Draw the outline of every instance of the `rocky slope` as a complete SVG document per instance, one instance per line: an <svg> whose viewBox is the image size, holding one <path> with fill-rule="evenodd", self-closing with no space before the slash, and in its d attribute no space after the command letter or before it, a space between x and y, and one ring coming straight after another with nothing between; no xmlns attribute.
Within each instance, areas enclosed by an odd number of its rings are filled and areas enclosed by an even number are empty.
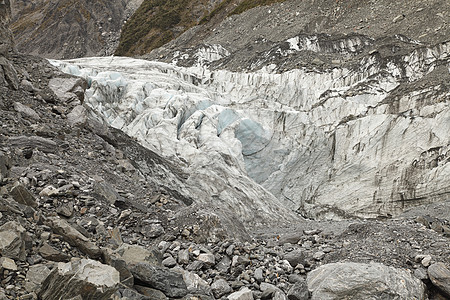
<svg viewBox="0 0 450 300"><path fill-rule="evenodd" d="M12 2L13 21L11 28L15 36L18 50L24 53L50 58L71 58L89 56L112 55L117 46L123 24L139 6L142 0L93 1L74 1L70 0L60 1L49 0L43 1L25 1L17 0Z"/></svg>
<svg viewBox="0 0 450 300"><path fill-rule="evenodd" d="M197 25L202 24L206 31L210 29L222 21L228 16L241 13L254 7L268 5L279 2L282 2L286 0L215 0L211 1L201 0L184 0L168 1L144 0L142 4L136 12L125 25L122 32L119 45L116 51L116 55L123 55L128 56L144 54L167 43L180 35L187 30ZM196 37L200 40L201 36Z"/></svg>

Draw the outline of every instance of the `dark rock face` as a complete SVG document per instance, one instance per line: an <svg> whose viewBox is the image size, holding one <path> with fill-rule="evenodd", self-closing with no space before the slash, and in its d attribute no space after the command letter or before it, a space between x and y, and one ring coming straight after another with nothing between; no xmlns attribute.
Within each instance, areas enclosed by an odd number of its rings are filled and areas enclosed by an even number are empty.
<svg viewBox="0 0 450 300"><path fill-rule="evenodd" d="M16 71L14 67L8 60L9 52L13 50L14 43L13 41L12 34L8 27L10 22L11 14L10 0L5 0L0 3L0 84L5 84L10 86L16 89L18 88L18 80Z"/></svg>
<svg viewBox="0 0 450 300"><path fill-rule="evenodd" d="M181 274L170 270L169 269L146 263L140 263L131 265L130 270L136 279L142 283L152 288L155 288L161 291L168 296L177 298L185 296L188 292L186 285Z"/></svg>
<svg viewBox="0 0 450 300"><path fill-rule="evenodd" d="M419 279L415 278L410 274L402 270L387 267L380 264L337 263L324 265L309 273L308 278L308 287L312 295L312 300L329 299L341 299L351 297L358 299L387 299L385 297L403 299L426 299L424 286Z"/></svg>
<svg viewBox="0 0 450 300"><path fill-rule="evenodd" d="M10 0L5 0L0 3L0 56L5 56L7 53L11 48L13 44L12 35L10 31L8 30L8 26L10 22L11 15L11 11Z"/></svg>
<svg viewBox="0 0 450 300"><path fill-rule="evenodd" d="M48 0L46 1L15 1L13 21L11 27L16 39L18 50L22 52L49 58L72 58L86 56L111 55L117 45L120 32L123 23L132 13L142 1L125 0L105 1L62 1Z"/></svg>
<svg viewBox="0 0 450 300"><path fill-rule="evenodd" d="M448 266L447 264L447 266L443 263L436 263L429 266L428 270L428 274L434 286L435 286L440 290L447 296L450 297L450 270Z"/></svg>

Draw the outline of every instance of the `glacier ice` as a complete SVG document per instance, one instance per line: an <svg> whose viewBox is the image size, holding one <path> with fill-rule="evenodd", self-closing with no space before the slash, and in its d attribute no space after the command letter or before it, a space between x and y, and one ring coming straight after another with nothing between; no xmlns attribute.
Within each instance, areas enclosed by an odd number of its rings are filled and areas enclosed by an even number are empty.
<svg viewBox="0 0 450 300"><path fill-rule="evenodd" d="M211 70L201 64L186 68L164 63L122 57L88 58L54 62L65 72L87 78L91 85L86 94L86 103L111 125L138 139L145 146L189 169L194 190L208 198L215 197L232 205L238 205L240 198L228 189L215 187L228 185L249 199L262 199L319 218L340 218L348 216L371 217L395 214L412 205L442 200L450 194L450 116L448 90L440 85L425 87L397 96L396 91L403 81L413 82L433 72L438 61L448 59L449 42L431 48L421 48L401 58L383 62L374 55L361 60L358 68L337 67L323 71L299 69L276 73L268 66L254 72L233 72L225 70ZM312 44L297 37L288 41L292 52ZM252 214L250 207L240 207L242 214ZM352 52L355 45L343 45ZM258 209L270 211L265 205Z"/></svg>

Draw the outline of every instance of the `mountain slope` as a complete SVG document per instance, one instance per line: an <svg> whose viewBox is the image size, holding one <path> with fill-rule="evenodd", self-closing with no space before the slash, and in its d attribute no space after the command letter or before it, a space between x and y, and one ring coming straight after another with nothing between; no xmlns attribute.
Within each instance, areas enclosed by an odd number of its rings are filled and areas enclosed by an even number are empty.
<svg viewBox="0 0 450 300"><path fill-rule="evenodd" d="M14 1L13 6L13 21L11 28L16 38L17 47L21 52L49 58L70 58L88 56L108 55L112 54L117 46L122 24L134 11L143 0L88 1L82 0L66 0L62 1L46 0L44 1Z"/></svg>
<svg viewBox="0 0 450 300"><path fill-rule="evenodd" d="M204 24L207 29L219 23L229 15L238 14L257 6L266 5L286 1L284 0L219 0L209 1L205 0L171 1L145 0L136 12L124 26L120 40L120 43L116 51L116 55L124 55L128 56L141 55L161 46L177 37L187 30L199 24Z"/></svg>

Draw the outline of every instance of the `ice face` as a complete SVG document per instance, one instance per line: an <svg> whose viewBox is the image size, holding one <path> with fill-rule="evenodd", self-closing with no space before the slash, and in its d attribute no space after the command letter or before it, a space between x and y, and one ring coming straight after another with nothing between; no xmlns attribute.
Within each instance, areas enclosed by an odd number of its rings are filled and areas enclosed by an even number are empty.
<svg viewBox="0 0 450 300"><path fill-rule="evenodd" d="M225 176L230 184L249 189L254 198L268 190L280 200L282 206L300 210L312 216L338 218L345 214L368 217L395 213L406 207L399 199L438 199L433 189L450 191L450 187L444 183L450 176L450 164L439 163L431 169L411 169L411 162L421 159L427 149L438 148L444 156L449 146L449 131L450 113L448 101L440 101L444 95L439 87L408 93L398 100L388 101L401 81L421 78L433 70L436 61L448 56L448 43L435 48L418 51L401 59L382 64L375 57L363 58L358 69L336 68L322 72L300 69L279 73L272 72L270 66L253 73L232 72L225 70L212 71L202 66L183 68L164 63L117 57L80 59L56 63L66 72L87 78L91 85L86 94L86 104L95 110L106 122L137 138L142 144L187 168L218 177ZM229 194L217 191L206 185L200 187L212 194L220 194L229 200ZM299 37L289 41L292 51L301 46ZM264 194L268 201L276 201L269 195ZM264 188L255 187L256 182ZM420 99L425 94L427 101Z"/></svg>

